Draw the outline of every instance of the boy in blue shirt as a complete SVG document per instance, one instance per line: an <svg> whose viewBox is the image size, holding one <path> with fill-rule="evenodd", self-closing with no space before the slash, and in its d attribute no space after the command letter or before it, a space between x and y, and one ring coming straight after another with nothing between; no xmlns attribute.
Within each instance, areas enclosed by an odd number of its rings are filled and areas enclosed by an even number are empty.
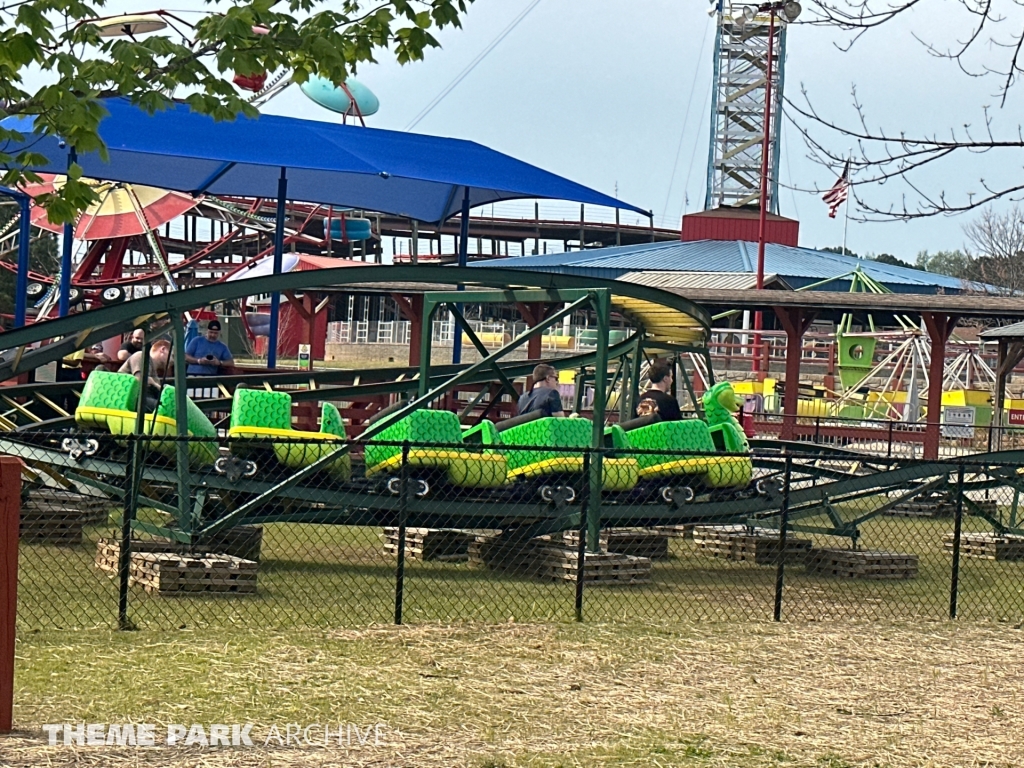
<svg viewBox="0 0 1024 768"><path fill-rule="evenodd" d="M233 365L233 358L226 344L219 340L221 325L218 320L211 320L207 326L206 336L193 338L185 347L185 357L188 364L187 371L188 375L217 375L221 367Z"/></svg>

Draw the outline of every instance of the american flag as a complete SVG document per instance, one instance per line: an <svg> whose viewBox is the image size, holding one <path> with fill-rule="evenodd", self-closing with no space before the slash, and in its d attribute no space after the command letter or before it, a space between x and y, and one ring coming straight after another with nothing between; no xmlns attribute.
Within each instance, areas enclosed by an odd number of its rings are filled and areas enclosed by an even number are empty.
<svg viewBox="0 0 1024 768"><path fill-rule="evenodd" d="M823 195L822 199L829 207L829 218L835 218L839 208L848 197L850 161L848 160L845 164L844 169L841 175L830 190Z"/></svg>

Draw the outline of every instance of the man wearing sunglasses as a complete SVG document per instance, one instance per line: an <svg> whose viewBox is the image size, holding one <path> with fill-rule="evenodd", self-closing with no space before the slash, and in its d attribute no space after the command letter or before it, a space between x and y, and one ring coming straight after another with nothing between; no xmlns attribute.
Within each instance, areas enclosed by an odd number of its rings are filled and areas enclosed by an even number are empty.
<svg viewBox="0 0 1024 768"><path fill-rule="evenodd" d="M520 415L540 410L544 416L565 417L558 386L558 373L551 365L541 364L535 367L532 376L533 387L530 392L523 395L518 402L518 410Z"/></svg>

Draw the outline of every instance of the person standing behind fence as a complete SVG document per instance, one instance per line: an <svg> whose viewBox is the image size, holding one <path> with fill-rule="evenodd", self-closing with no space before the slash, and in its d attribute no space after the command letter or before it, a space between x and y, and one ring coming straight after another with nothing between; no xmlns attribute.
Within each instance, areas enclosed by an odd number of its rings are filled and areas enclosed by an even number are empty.
<svg viewBox="0 0 1024 768"><path fill-rule="evenodd" d="M208 323L205 337L196 337L189 341L185 348L185 357L188 364L187 375L217 375L222 367L233 365L234 361L230 351L226 344L219 339L221 328L220 321L212 320Z"/></svg>
<svg viewBox="0 0 1024 768"><path fill-rule="evenodd" d="M523 395L518 402L518 415L539 411L545 416L565 417L560 394L558 390L558 373L551 365L541 364L535 367L532 375L533 387L529 393Z"/></svg>
<svg viewBox="0 0 1024 768"><path fill-rule="evenodd" d="M662 421L678 420L682 418L679 404L677 400L669 394L673 383L673 374L671 366L663 361L656 361L651 367L648 375L652 386L639 399L637 403L637 416L645 416L657 413Z"/></svg>

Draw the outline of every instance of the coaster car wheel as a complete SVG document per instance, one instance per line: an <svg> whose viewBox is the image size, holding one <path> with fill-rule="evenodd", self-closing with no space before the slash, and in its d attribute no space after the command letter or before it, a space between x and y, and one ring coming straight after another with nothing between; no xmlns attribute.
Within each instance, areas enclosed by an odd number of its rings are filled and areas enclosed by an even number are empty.
<svg viewBox="0 0 1024 768"><path fill-rule="evenodd" d="M99 449L99 441L95 439L91 439L79 440L71 438L64 438L61 444L62 450L67 453L75 460L79 461L84 458L95 455Z"/></svg>
<svg viewBox="0 0 1024 768"><path fill-rule="evenodd" d="M765 477L756 481L754 487L757 495L770 498L776 497L781 494L782 486L782 481L776 477Z"/></svg>
<svg viewBox="0 0 1024 768"><path fill-rule="evenodd" d="M229 482L235 483L243 478L252 478L257 474L258 468L257 464L253 461L242 459L233 455L219 457L214 464L214 470L219 474L225 475Z"/></svg>
<svg viewBox="0 0 1024 768"><path fill-rule="evenodd" d="M545 485L540 487L539 492L541 499L548 504L552 504L557 507L563 507L573 503L576 498L576 490L570 486L549 486Z"/></svg>
<svg viewBox="0 0 1024 768"><path fill-rule="evenodd" d="M426 480L419 478L415 478L407 480L409 490L416 498L423 498L429 495L431 490L431 486ZM387 492L392 495L397 496L401 494L401 489L402 479L399 477L392 477L387 480L385 485Z"/></svg>
<svg viewBox="0 0 1024 768"><path fill-rule="evenodd" d="M666 486L661 489L661 497L664 502L671 505L680 505L692 502L695 497L695 492L689 486L677 487Z"/></svg>

